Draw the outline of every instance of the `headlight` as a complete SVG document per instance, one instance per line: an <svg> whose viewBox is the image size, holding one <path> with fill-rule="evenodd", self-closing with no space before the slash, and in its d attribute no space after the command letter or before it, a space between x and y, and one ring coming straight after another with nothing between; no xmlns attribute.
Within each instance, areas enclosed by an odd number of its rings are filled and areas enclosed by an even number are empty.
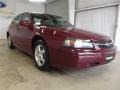
<svg viewBox="0 0 120 90"><path fill-rule="evenodd" d="M77 39L69 38L65 40L63 45L66 47L80 48L93 48L94 47L90 40L85 40Z"/></svg>

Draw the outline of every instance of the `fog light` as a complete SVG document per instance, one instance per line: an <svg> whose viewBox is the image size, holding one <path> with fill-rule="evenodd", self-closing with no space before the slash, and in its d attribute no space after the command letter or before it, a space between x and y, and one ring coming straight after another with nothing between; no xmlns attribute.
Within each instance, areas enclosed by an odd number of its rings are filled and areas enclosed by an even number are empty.
<svg viewBox="0 0 120 90"><path fill-rule="evenodd" d="M108 61L113 59L113 56L108 56L110 57L106 57L107 62Z"/></svg>

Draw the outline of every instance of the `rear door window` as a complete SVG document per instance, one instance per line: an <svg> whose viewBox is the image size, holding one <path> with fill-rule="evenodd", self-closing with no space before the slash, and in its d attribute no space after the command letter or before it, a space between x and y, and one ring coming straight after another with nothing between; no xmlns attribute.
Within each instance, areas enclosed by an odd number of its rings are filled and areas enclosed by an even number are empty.
<svg viewBox="0 0 120 90"><path fill-rule="evenodd" d="M19 15L15 17L12 23L14 25L18 25L21 20L21 15Z"/></svg>
<svg viewBox="0 0 120 90"><path fill-rule="evenodd" d="M21 21L23 20L27 21L31 21L30 20L29 14L25 13L26 14L22 14Z"/></svg>

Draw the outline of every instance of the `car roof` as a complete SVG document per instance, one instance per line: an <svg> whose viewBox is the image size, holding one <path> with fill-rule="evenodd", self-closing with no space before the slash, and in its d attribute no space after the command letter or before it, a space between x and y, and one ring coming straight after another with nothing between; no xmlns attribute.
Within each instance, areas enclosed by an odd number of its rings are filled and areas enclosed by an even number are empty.
<svg viewBox="0 0 120 90"><path fill-rule="evenodd" d="M42 15L45 16L43 15L47 16L45 15L49 16L58 17L60 16L50 14L42 13L43 14L36 12L25 12L18 15L21 15L27 13L33 15Z"/></svg>

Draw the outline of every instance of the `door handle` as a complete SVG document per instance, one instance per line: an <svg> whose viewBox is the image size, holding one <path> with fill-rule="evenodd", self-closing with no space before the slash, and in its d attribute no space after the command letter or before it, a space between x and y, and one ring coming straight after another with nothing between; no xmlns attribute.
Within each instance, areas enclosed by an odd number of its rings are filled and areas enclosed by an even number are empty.
<svg viewBox="0 0 120 90"><path fill-rule="evenodd" d="M17 28L17 31L19 31L19 28Z"/></svg>
<svg viewBox="0 0 120 90"><path fill-rule="evenodd" d="M41 33L43 34L45 29L42 29Z"/></svg>

